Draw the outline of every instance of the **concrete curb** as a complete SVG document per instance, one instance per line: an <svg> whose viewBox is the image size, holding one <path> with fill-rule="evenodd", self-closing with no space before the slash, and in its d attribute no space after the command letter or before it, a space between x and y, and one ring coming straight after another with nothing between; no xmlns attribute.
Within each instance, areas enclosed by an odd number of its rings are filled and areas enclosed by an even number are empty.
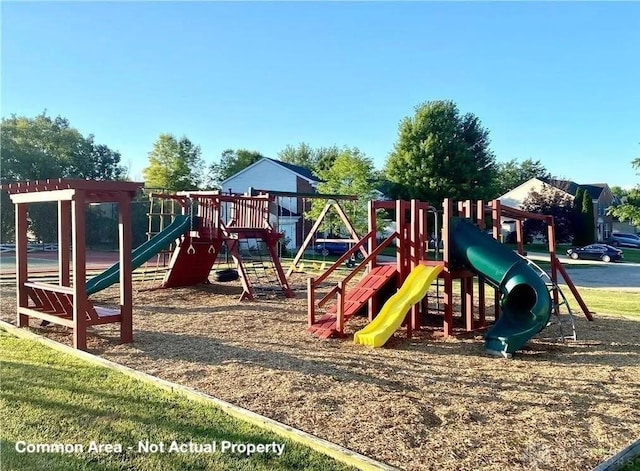
<svg viewBox="0 0 640 471"><path fill-rule="evenodd" d="M616 471L631 463L636 458L640 457L640 438L615 455L605 461L593 469L592 471Z"/></svg>
<svg viewBox="0 0 640 471"><path fill-rule="evenodd" d="M157 377L138 371L84 351L75 349L38 335L28 330L21 328L0 320L0 328L19 338L33 340L53 349L124 374L128 376L154 385L166 391L176 394L181 394L190 399L213 405L231 416L245 421L295 442L305 445L314 450L329 456L342 463L367 471L373 470L398 471L398 469L348 449L248 410L191 388L167 381Z"/></svg>

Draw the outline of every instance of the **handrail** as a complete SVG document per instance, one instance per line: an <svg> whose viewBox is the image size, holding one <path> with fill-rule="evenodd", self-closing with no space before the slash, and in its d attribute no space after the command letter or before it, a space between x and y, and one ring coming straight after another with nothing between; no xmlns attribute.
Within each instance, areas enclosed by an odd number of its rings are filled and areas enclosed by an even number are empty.
<svg viewBox="0 0 640 471"><path fill-rule="evenodd" d="M336 312L338 320L338 325L342 324L343 309L345 287L350 280L359 272L367 266L368 262L376 257L399 236L399 232L394 232L376 247L357 267L335 286L317 303L317 307L322 307L336 295L338 295L339 300ZM334 265L318 279L310 278L308 289L314 290L323 281L327 278L327 274L341 264L345 260L338 259ZM368 233L359 243L364 243L370 237L372 233ZM315 309L315 306L309 306L310 309ZM357 247L353 247L354 253ZM311 299L315 299L314 295Z"/></svg>
<svg viewBox="0 0 640 471"><path fill-rule="evenodd" d="M322 282L334 271L340 266L348 259L359 249L366 243L371 236L375 237L376 233L374 230L368 233L353 246L334 262L335 263L326 270L321 276L314 280L315 285L318 285Z"/></svg>
<svg viewBox="0 0 640 471"><path fill-rule="evenodd" d="M317 306L320 307L324 306L338 291L340 286L336 285L317 303Z"/></svg>
<svg viewBox="0 0 640 471"><path fill-rule="evenodd" d="M24 286L36 289L40 289L45 291L49 291L64 294L69 294L74 295L75 291L73 287L63 286L29 280L24 283Z"/></svg>
<svg viewBox="0 0 640 471"><path fill-rule="evenodd" d="M345 284L349 282L362 268L366 266L369 261L370 261L380 253L385 248L397 237L399 236L399 232L395 232L375 248L370 255L366 258L348 275L342 280Z"/></svg>

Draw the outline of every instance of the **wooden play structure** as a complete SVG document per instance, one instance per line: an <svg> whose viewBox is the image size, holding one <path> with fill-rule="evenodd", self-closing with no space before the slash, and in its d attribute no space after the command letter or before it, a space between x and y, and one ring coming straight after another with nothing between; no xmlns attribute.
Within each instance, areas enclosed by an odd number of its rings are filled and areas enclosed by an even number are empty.
<svg viewBox="0 0 640 471"><path fill-rule="evenodd" d="M188 191L172 194L152 193L150 198L158 200L169 199L178 203L182 214L188 218L189 226L182 236L177 240L177 244L170 257L169 266L162 282L162 287L168 288L208 282L208 277L216 262L228 253L232 258L243 287L242 300L255 300L258 290L262 291L270 286L277 286L284 296L292 298L293 294L281 265L278 253L278 244L283 235L276 231L270 222L270 206L275 198L268 194L254 196L226 195L219 192ZM252 251L260 256L251 260L242 255L244 245L246 255ZM262 257L260 248L266 249L267 257ZM165 217L165 213L155 215ZM154 217L154 213L150 213L150 218Z"/></svg>
<svg viewBox="0 0 640 471"><path fill-rule="evenodd" d="M434 315L441 321L441 334L446 337L458 332L474 332L486 329L486 303L487 289L494 292L495 320L500 315L499 292L483 278L457 264L452 255L449 239L449 222L453 215L472 219L478 229L485 230L486 221L490 219L492 235L496 239L501 239L501 217L516 219L518 253L523 254L522 221L529 218L542 219L547 225L551 271L549 275L529 261L537 270L541 278L547 277L547 285L554 302L554 314L560 324L560 308L567 303L558 286L558 273L562 276L587 318L592 321L592 315L555 254L555 234L553 217L527 212L501 205L499 201L463 201L455 204L447 198L440 213L427 203L418 201L370 201L369 206L369 232L355 243L351 249L342 256L319 277L308 279L308 331L318 338L343 337L345 323L356 314L367 314L371 322L383 304L399 288L412 270L419 264L430 266L439 265L443 267L436 282L436 295L427 295L422 302L413 306L404 321L408 336L421 327L427 317ZM335 271L358 250L366 250L366 258L349 274L335 285L321 298L317 300L317 293ZM396 231L379 243L376 237L376 216L381 209L395 211ZM432 232L438 237L437 225L438 217L442 217L442 253L429 257L428 242ZM461 300L459 316L454 312L454 283L459 283ZM385 262L378 258L386 247L395 247L396 258ZM572 335L562 334L564 338L575 338L573 319L569 310ZM357 275L367 270L363 277L353 286L348 285ZM431 227L428 223L429 217L434 221ZM324 315L317 311L324 307ZM474 294L474 284L478 290Z"/></svg>
<svg viewBox="0 0 640 471"><path fill-rule="evenodd" d="M141 187L140 183L58 179L9 184L1 188L8 192L15 207L16 234L17 296L17 324L20 328L29 326L29 319L34 318L71 328L73 332L73 344L76 349L87 350L87 330L88 326L116 323L120 323L120 342L125 343L132 342L132 268L131 203ZM89 298L86 285L85 205L105 202L118 203L119 249L119 277L120 305L118 310L95 306ZM57 202L58 220L58 284L40 282L29 279L27 254L28 234L28 204L44 202Z"/></svg>

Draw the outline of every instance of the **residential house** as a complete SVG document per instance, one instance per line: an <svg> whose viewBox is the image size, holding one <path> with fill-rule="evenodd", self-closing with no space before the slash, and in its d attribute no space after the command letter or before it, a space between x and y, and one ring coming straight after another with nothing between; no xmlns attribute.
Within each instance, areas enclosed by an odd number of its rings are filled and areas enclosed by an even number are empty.
<svg viewBox="0 0 640 471"><path fill-rule="evenodd" d="M502 204L517 208L522 206L524 201L531 191L540 191L546 187L567 194L570 198L574 198L579 188L585 190L591 198L594 206L595 239L600 241L608 238L615 228L617 232L635 232L634 228L627 224L618 222L611 216L607 214L607 208L616 202L616 198L606 183L586 184L581 184L568 180L532 178L498 198ZM503 229L513 230L511 221L503 221Z"/></svg>
<svg viewBox="0 0 640 471"><path fill-rule="evenodd" d="M305 194L315 193L317 184L321 181L306 168L264 157L220 183L221 191L225 192L242 194L258 190L287 192ZM276 198L276 205L271 211L271 223L278 231L283 232L289 248L298 247L302 244L305 235L310 228L310 223L304 223L303 212L309 210L309 200L299 197L282 196Z"/></svg>

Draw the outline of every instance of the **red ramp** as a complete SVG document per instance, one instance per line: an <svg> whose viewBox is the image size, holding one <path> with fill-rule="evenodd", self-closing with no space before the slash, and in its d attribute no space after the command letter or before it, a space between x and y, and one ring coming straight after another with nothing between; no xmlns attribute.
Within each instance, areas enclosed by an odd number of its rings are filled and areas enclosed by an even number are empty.
<svg viewBox="0 0 640 471"><path fill-rule="evenodd" d="M345 322L359 311L384 287L397 275L396 265L382 265L376 267L372 270L364 277L350 290L346 294L344 304L344 310L343 317ZM332 306L327 313L310 326L307 330L315 336L321 338L328 338L343 335L337 329L337 306Z"/></svg>

